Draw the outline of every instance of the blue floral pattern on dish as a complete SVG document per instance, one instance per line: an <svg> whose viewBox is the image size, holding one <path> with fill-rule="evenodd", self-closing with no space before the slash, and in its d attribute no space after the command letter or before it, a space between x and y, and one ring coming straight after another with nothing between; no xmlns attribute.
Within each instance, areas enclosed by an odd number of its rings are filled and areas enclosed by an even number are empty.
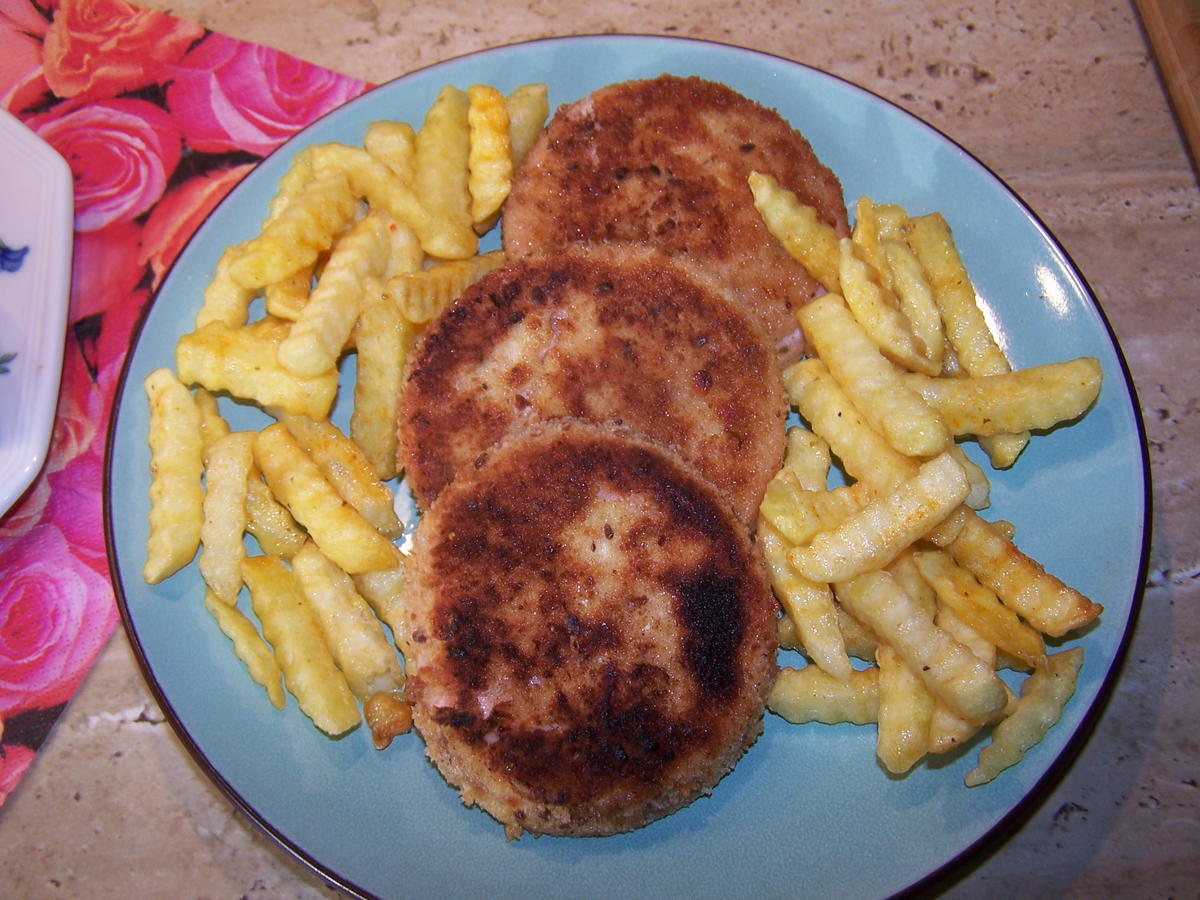
<svg viewBox="0 0 1200 900"><path fill-rule="evenodd" d="M16 248L10 247L0 238L0 272L15 272L19 270L30 247ZM14 352L0 353L0 375L10 373L9 365L18 355Z"/></svg>
<svg viewBox="0 0 1200 900"><path fill-rule="evenodd" d="M16 248L10 247L0 238L0 272L15 272L19 270L30 247Z"/></svg>

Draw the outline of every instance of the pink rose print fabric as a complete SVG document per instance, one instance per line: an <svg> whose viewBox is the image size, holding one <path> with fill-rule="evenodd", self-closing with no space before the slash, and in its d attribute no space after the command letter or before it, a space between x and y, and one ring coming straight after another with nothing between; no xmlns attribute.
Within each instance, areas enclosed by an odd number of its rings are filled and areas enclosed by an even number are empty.
<svg viewBox="0 0 1200 900"><path fill-rule="evenodd" d="M101 514L104 443L116 387L134 325L183 246L212 209L262 157L319 116L368 89L368 85L267 48L235 40L165 14L139 9L119 0L0 0L0 103L66 158L74 176L75 218L73 278L59 407L46 467L24 497L0 521L0 806L21 780L61 712L116 626L118 617L106 560Z"/></svg>

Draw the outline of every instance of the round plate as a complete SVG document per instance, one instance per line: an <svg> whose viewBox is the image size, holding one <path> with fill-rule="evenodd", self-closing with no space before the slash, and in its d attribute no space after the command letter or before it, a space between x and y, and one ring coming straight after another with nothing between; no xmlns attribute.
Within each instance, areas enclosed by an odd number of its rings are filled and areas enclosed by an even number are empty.
<svg viewBox="0 0 1200 900"><path fill-rule="evenodd" d="M591 897L728 896L882 897L919 885L1005 833L1076 751L1106 695L1135 615L1148 532L1145 443L1128 372L1105 319L1079 274L1035 216L994 176L946 137L887 102L832 76L758 52L683 39L607 36L558 39L511 46L441 63L380 87L316 122L247 177L200 229L164 283L132 351L111 434L106 491L110 553L128 634L163 709L206 771L252 818L314 868L351 891L372 895L551 896L562 892ZM477 809L468 809L427 762L415 734L378 753L362 728L338 741L322 736L293 704L277 712L248 678L201 604L202 585L194 565L153 589L142 582L148 486L147 412L140 382L155 366L172 366L174 341L191 328L199 299L222 248L253 235L294 150L305 144L335 140L358 144L369 121L388 118L419 124L442 84L490 83L505 91L526 82L546 81L552 109L605 84L667 72L716 79L779 111L807 135L819 156L839 174L850 203L863 194L917 213L940 209L949 221L1001 340L1018 368L1087 354L1101 359L1107 380L1096 407L1079 423L1036 437L1012 470L993 473L993 505L986 515L1015 522L1018 544L1060 578L1106 606L1099 623L1078 640L1087 650L1080 682L1060 724L1021 763L982 788L963 787L979 745L893 780L875 763L873 727L792 726L769 715L764 735L710 797L633 834L603 839L528 838L506 843L499 825ZM236 428L259 424L245 409L230 409Z"/></svg>

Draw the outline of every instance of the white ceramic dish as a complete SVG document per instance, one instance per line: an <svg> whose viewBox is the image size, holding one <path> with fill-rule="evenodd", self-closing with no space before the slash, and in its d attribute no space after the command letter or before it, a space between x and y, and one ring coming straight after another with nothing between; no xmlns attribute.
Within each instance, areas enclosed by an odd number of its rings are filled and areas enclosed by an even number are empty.
<svg viewBox="0 0 1200 900"><path fill-rule="evenodd" d="M73 218L72 177L63 158L14 117L0 109L0 516L7 511L30 485L44 464L57 404L70 283Z"/></svg>
<svg viewBox="0 0 1200 900"><path fill-rule="evenodd" d="M202 227L166 279L131 354L110 437L106 509L110 554L128 634L163 709L201 765L246 813L316 870L354 893L377 896L536 897L883 897L927 884L1004 835L1070 760L1102 706L1136 614L1149 530L1144 440L1127 370L1109 328L1082 278L1033 214L993 175L943 135L865 90L795 63L741 49L679 39L607 36L540 41L451 60L389 83L319 121L248 176ZM962 785L979 745L892 780L875 763L873 728L791 726L769 715L764 735L710 797L633 834L605 839L530 839L505 844L500 827L483 813L466 807L427 762L415 735L378 754L361 731L335 742L320 735L292 704L277 713L247 678L200 603L201 583L194 566L152 589L139 579L146 535L147 417L140 381L154 367L172 364L172 346L193 322L197 300L223 246L253 234L291 154L303 144L331 140L360 142L366 123L385 116L418 123L442 84L492 83L503 89L542 79L550 85L552 107L607 83L666 72L717 79L780 111L807 135L820 155L841 176L848 202L864 194L920 212L938 208L952 224L981 294L1017 366L1091 354L1101 359L1107 379L1099 403L1081 423L1037 437L1014 469L996 474L990 515L1015 522L1020 545L1057 574L1107 607L1098 625L1079 638L1088 656L1078 689L1059 726L1020 763L990 785L969 790ZM254 427L262 419L230 405L235 427Z"/></svg>

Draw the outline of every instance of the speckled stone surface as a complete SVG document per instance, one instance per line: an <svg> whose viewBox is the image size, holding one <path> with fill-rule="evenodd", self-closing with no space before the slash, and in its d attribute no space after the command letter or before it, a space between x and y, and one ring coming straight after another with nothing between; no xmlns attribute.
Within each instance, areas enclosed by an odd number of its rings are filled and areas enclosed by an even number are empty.
<svg viewBox="0 0 1200 900"><path fill-rule="evenodd" d="M1154 479L1154 539L1144 604L1126 664L1103 718L1072 769L1018 830L946 891L951 897L1200 897L1200 693L1195 689L1200 651L1200 524L1195 456L1200 446L1200 382L1194 361L1200 322L1200 192L1131 3L1090 0L1031 0L1025 3L857 0L838 3L592 0L587 5L501 0L431 4L354 0L336 4L311 0L151 0L152 5L237 37L264 43L349 74L379 82L444 58L512 41L572 33L635 32L706 38L764 50L826 69L893 100L956 139L1008 182L1056 233L1096 293L1129 359L1145 415ZM0 812L0 895L8 897L318 898L338 894L263 835L212 786L184 750L150 698L124 636L118 632L61 720L28 776Z"/></svg>

